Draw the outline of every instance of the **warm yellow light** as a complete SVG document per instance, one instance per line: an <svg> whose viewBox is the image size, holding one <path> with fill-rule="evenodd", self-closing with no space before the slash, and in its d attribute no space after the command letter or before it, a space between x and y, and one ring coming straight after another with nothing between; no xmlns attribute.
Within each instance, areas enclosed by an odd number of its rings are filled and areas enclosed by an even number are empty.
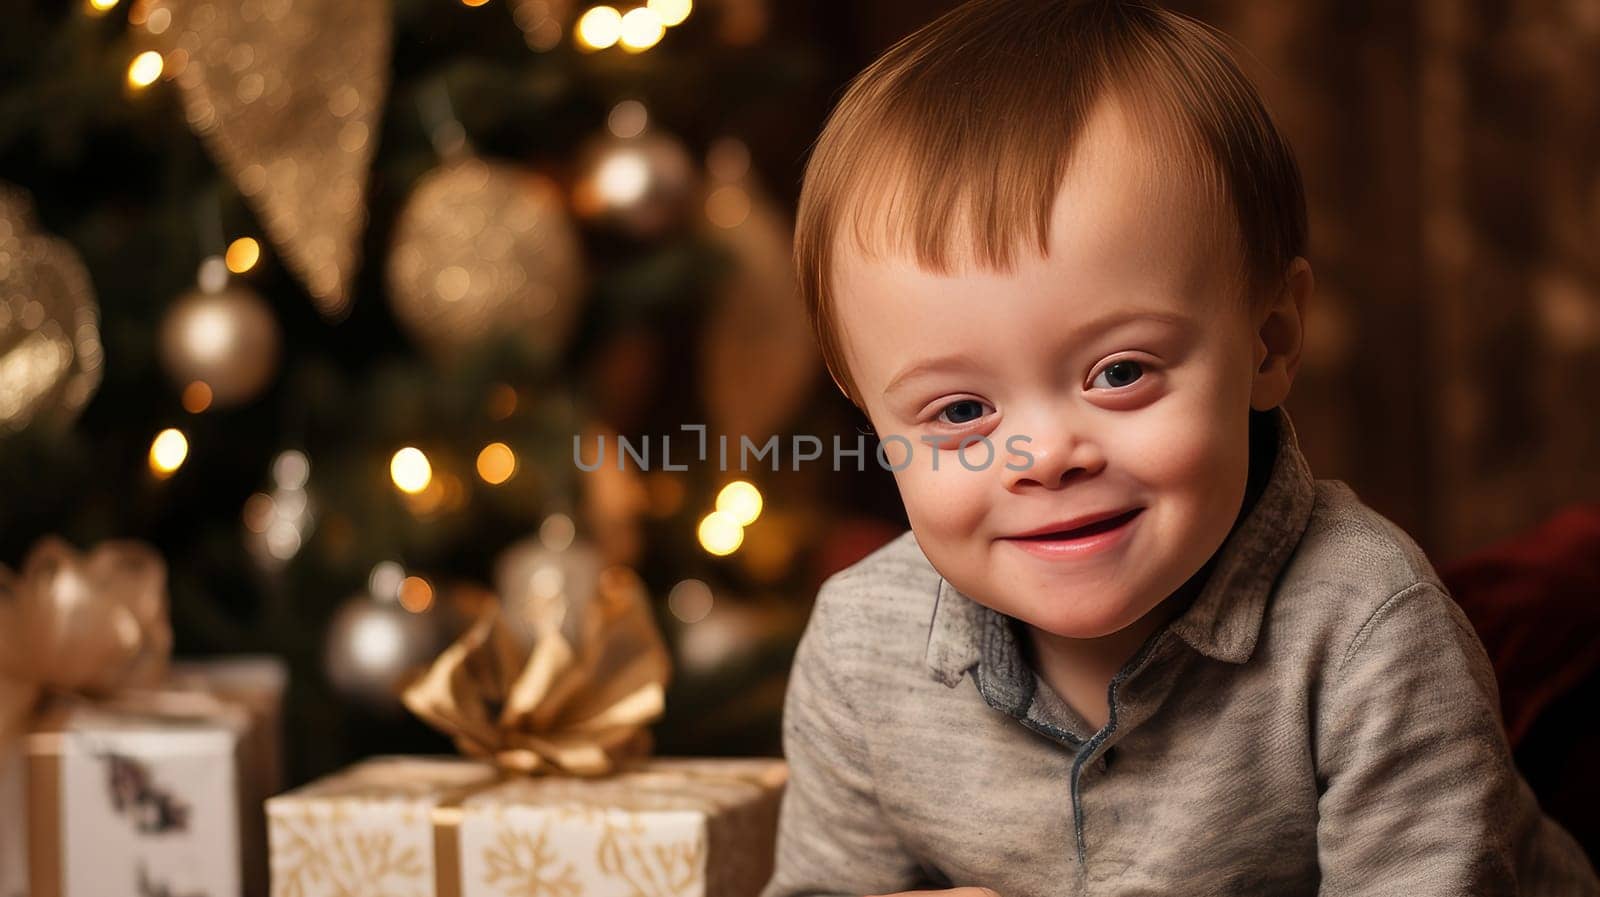
<svg viewBox="0 0 1600 897"><path fill-rule="evenodd" d="M728 514L742 526L748 526L758 518L762 510L763 500L758 488L747 481L740 480L729 483L719 491L715 504L716 510Z"/></svg>
<svg viewBox="0 0 1600 897"><path fill-rule="evenodd" d="M112 9L116 6L119 0L88 0L88 6L91 11L95 13L103 13Z"/></svg>
<svg viewBox="0 0 1600 897"><path fill-rule="evenodd" d="M700 521L697 532L700 543L707 552L719 556L730 554L739 547L743 540L743 528L736 518L720 510L711 512Z"/></svg>
<svg viewBox="0 0 1600 897"><path fill-rule="evenodd" d="M620 25L620 42L625 49L636 52L644 51L659 42L665 32L665 27L655 11L647 7L636 7L623 16Z"/></svg>
<svg viewBox="0 0 1600 897"><path fill-rule="evenodd" d="M476 468L480 478L491 485L499 485L507 481L515 471L516 459L512 450L505 443L496 442L485 446L477 457Z"/></svg>
<svg viewBox="0 0 1600 897"><path fill-rule="evenodd" d="M486 4L488 0L460 0L464 5L470 7L479 7Z"/></svg>
<svg viewBox="0 0 1600 897"><path fill-rule="evenodd" d="M160 76L163 69L163 61L161 55L154 51L146 51L137 55L130 63L127 74L127 79L130 86L137 89L141 89L155 82Z"/></svg>
<svg viewBox="0 0 1600 897"><path fill-rule="evenodd" d="M692 0L648 0L647 7L655 13L663 25L667 27L672 27L682 23L690 14L692 7Z"/></svg>
<svg viewBox="0 0 1600 897"><path fill-rule="evenodd" d="M188 384L183 391L181 399L184 409L191 413L198 414L209 408L213 400L213 391L204 381L196 380Z"/></svg>
<svg viewBox="0 0 1600 897"><path fill-rule="evenodd" d="M612 153L601 162L594 174L594 190L611 206L627 206L640 199L649 191L652 181L652 174L649 164L642 153L630 145Z"/></svg>
<svg viewBox="0 0 1600 897"><path fill-rule="evenodd" d="M622 31L622 15L613 7L601 5L591 8L578 21L576 27L576 36L581 46L595 50L607 48L617 43Z"/></svg>
<svg viewBox="0 0 1600 897"><path fill-rule="evenodd" d="M236 274L242 274L253 268L260 259L260 245L256 240L250 237L242 237L233 241L228 247L225 254L225 260L228 270Z"/></svg>
<svg viewBox="0 0 1600 897"><path fill-rule="evenodd" d="M160 432L152 442L149 455L150 469L159 476L165 477L176 471L185 461L188 451L187 439L180 430L169 428Z"/></svg>
<svg viewBox="0 0 1600 897"><path fill-rule="evenodd" d="M397 451L392 458L390 468L391 477L397 488L406 493L416 495L427 488L432 479L431 466L425 454L419 449L408 446Z"/></svg>
<svg viewBox="0 0 1600 897"><path fill-rule="evenodd" d="M427 610L434 602L434 591L426 579L414 575L405 577L400 586L398 594L398 601L404 609L413 613L421 613Z"/></svg>

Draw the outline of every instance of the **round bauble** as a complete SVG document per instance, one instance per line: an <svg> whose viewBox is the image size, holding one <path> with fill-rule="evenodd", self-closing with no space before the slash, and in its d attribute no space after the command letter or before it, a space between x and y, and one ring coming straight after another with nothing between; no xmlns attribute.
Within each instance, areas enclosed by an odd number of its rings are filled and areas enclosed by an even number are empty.
<svg viewBox="0 0 1600 897"><path fill-rule="evenodd" d="M489 339L509 336L544 358L560 354L577 322L585 287L581 243L558 188L550 179L531 171L470 156L446 164L422 177L401 213L387 270L390 300L397 318L419 344L438 359L448 360Z"/></svg>
<svg viewBox="0 0 1600 897"><path fill-rule="evenodd" d="M161 326L160 343L161 362L169 375L181 389L198 380L210 387L212 404L220 407L243 404L257 397L270 383L278 370L281 348L280 326L265 302L254 290L242 284L229 284L216 291L197 289L184 293L170 305Z"/></svg>
<svg viewBox="0 0 1600 897"><path fill-rule="evenodd" d="M378 712L397 713L401 710L398 694L413 673L427 666L445 646L446 638L435 615L430 612L412 613L393 600L381 600L362 594L349 599L337 612L328 629L324 652L325 671L336 690L346 697Z"/></svg>

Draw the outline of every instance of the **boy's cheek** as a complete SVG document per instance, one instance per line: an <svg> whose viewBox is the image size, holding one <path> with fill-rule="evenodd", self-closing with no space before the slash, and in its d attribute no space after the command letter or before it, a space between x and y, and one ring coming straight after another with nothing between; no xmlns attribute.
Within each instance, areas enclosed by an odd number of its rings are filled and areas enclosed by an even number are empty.
<svg viewBox="0 0 1600 897"><path fill-rule="evenodd" d="M951 453L940 453L938 470L932 470L929 454L924 452L913 456L911 463L903 469L893 472L903 496L909 501L925 504L930 502L956 506L971 500L971 496L981 494L986 474L992 472L964 470Z"/></svg>
<svg viewBox="0 0 1600 897"><path fill-rule="evenodd" d="M950 458L940 458L940 470L934 472L929 466L930 460L926 456L913 459L913 465L894 474L908 518L915 530L936 540L961 538L976 531L986 519L984 471L966 471Z"/></svg>

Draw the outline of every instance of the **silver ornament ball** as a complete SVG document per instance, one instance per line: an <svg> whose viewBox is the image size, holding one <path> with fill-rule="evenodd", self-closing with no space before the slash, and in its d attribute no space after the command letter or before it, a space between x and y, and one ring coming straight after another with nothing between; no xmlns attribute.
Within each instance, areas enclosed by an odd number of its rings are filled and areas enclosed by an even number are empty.
<svg viewBox="0 0 1600 897"><path fill-rule="evenodd" d="M210 388L215 406L239 405L257 397L273 379L278 367L281 344L280 327L264 300L249 287L233 283L213 292L196 289L185 293L173 302L162 323L160 338L161 360L170 377L182 389L199 380Z"/></svg>

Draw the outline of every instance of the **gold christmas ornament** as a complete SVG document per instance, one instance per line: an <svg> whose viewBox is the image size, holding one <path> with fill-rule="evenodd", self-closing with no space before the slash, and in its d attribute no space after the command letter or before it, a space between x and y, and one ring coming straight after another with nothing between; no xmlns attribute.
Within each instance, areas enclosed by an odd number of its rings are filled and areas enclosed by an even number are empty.
<svg viewBox="0 0 1600 897"><path fill-rule="evenodd" d="M4 749L42 694L48 691L70 692L98 698L128 688L151 687L162 680L173 643L167 615L167 571L165 562L150 545L130 539L101 542L85 555L57 536L44 536L32 546L18 574L0 563L0 749Z"/></svg>
<svg viewBox="0 0 1600 897"><path fill-rule="evenodd" d="M431 661L446 641L435 612L414 613L405 609L398 601L375 598L369 594L358 594L341 606L330 625L324 647L324 669L330 681L339 693L375 711L393 713L400 711L399 694L406 681Z"/></svg>
<svg viewBox="0 0 1600 897"><path fill-rule="evenodd" d="M591 588L539 591L520 611L504 608L487 613L404 692L405 705L425 721L453 737L463 754L491 759L504 769L525 773L603 777L650 753L653 743L648 726L662 715L671 668L670 656L655 623L642 581L631 569L617 565L604 570Z"/></svg>
<svg viewBox="0 0 1600 897"><path fill-rule="evenodd" d="M160 336L161 360L170 377L181 389L198 380L211 389L213 403L219 407L242 404L256 398L273 378L279 363L281 338L278 323L262 298L249 287L235 283L212 292L197 288L183 294L173 302L163 319Z"/></svg>
<svg viewBox="0 0 1600 897"><path fill-rule="evenodd" d="M716 185L707 195L702 232L710 240L726 248L736 265L717 290L716 303L703 336L703 350L699 356L703 396L714 432L727 435L731 445L744 435L759 444L778 431L806 398L815 379L817 358L792 262L792 224L751 177L747 176Z"/></svg>
<svg viewBox="0 0 1600 897"><path fill-rule="evenodd" d="M578 318L585 287L582 248L558 187L544 175L465 154L422 176L400 215L387 268L390 299L397 317L419 343L440 360L449 359L493 336L512 335L543 356L561 352Z"/></svg>
<svg viewBox="0 0 1600 897"><path fill-rule="evenodd" d="M103 351L98 328L99 312L88 275L76 251L65 241L36 231L31 199L23 189L0 182L0 432L21 430L36 420L58 428L69 425L94 393L102 376Z"/></svg>
<svg viewBox="0 0 1600 897"><path fill-rule="evenodd" d="M589 140L579 149L578 174L573 191L573 205L579 217L622 230L637 238L657 237L682 221L696 187L696 168L686 148L674 137L648 129L632 137L619 137L609 133Z"/></svg>
<svg viewBox="0 0 1600 897"><path fill-rule="evenodd" d="M134 22L165 24L149 38L166 56L168 69L179 85L188 121L253 208L287 265L304 284L324 316L335 321L348 313L351 280L358 265L360 237L366 222L365 191L386 89L390 50L391 15L388 0L146 0Z"/></svg>

